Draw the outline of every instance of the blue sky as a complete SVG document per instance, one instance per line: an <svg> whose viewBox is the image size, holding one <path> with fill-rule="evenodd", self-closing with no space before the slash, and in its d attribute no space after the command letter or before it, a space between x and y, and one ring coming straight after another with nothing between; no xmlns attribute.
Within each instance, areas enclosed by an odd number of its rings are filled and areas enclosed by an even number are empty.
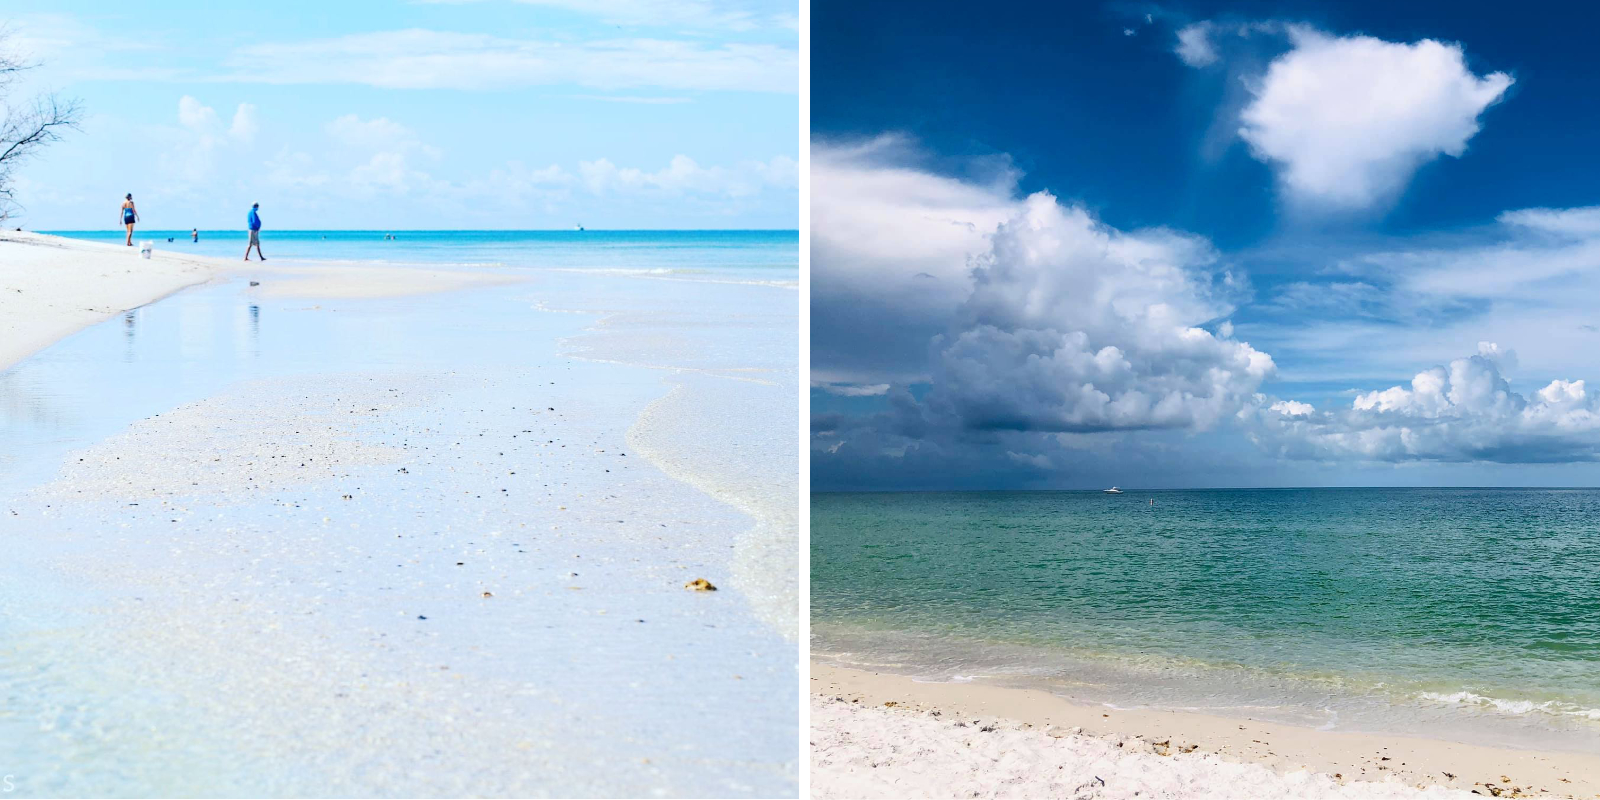
<svg viewBox="0 0 1600 800"><path fill-rule="evenodd" d="M797 5L779 0L463 0L456 2L290 2L264 4L60 2L4 13L14 46L43 64L17 93L52 90L83 101L85 125L18 172L23 225L42 230L111 227L123 193L133 192L147 225L165 228L236 228L253 200L273 226L285 228L616 228L795 228L798 216Z"/></svg>
<svg viewBox="0 0 1600 800"><path fill-rule="evenodd" d="M934 3L911 16L893 4L827 2L812 4L813 485L820 489L876 488L1353 485L1594 485L1600 482L1600 317L1600 186L1599 111L1589 101L1600 72L1588 57L1583 7L1525 15L1455 3L1103 3L970 5Z"/></svg>

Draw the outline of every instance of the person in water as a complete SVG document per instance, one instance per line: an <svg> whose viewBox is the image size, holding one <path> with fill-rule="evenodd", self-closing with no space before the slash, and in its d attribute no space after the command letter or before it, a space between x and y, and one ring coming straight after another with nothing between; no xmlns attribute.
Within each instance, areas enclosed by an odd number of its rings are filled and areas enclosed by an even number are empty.
<svg viewBox="0 0 1600 800"><path fill-rule="evenodd" d="M122 221L126 228L127 232L126 245L133 246L132 238L135 224L138 220L138 216L134 202L131 193L125 195L125 200L121 207L122 217Z"/></svg>
<svg viewBox="0 0 1600 800"><path fill-rule="evenodd" d="M197 228L192 230L192 241L196 243L198 242L198 232Z"/></svg>
<svg viewBox="0 0 1600 800"><path fill-rule="evenodd" d="M247 220L249 228L249 238L244 258L245 262L249 260L250 249L253 245L261 261L266 260L260 249L259 233L261 226L261 221L258 213L259 203L254 203L247 216Z"/></svg>

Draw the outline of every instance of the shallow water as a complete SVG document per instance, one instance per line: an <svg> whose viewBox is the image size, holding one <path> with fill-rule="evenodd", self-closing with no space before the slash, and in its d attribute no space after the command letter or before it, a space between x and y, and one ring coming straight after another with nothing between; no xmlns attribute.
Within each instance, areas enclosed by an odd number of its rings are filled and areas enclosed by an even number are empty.
<svg viewBox="0 0 1600 800"><path fill-rule="evenodd" d="M0 771L12 775L19 795L792 795L796 790L796 648L759 613L769 587L740 587L735 552L755 523L746 513L663 472L626 441L645 408L675 390L674 370L563 356L610 312L665 319L688 302L707 320L786 311L795 293L767 286L669 283L622 275L543 274L527 284L390 300L259 300L238 282L199 287L76 334L0 375L0 536L17 579L0 584ZM655 429L669 442L700 441L709 421L680 416ZM690 577L709 577L724 591L696 595L681 588ZM760 428L767 410L751 407L735 422Z"/></svg>
<svg viewBox="0 0 1600 800"><path fill-rule="evenodd" d="M813 651L844 664L868 665L934 680L980 679L1041 686L1091 703L1210 710L1332 729L1395 731L1488 743L1594 751L1600 737L1600 490L1331 489L1135 492L1114 496L1093 492L818 494L812 498Z"/></svg>
<svg viewBox="0 0 1600 800"><path fill-rule="evenodd" d="M490 266L516 270L543 269L613 272L679 280L796 283L798 279L798 232L790 231L284 231L268 229L262 233L263 251L269 259L382 263L426 263L436 266ZM189 231L136 230L135 243L153 241L157 250L241 259L247 239L244 230L202 231L198 242L191 241ZM50 232L57 235L115 244L126 239L122 230Z"/></svg>

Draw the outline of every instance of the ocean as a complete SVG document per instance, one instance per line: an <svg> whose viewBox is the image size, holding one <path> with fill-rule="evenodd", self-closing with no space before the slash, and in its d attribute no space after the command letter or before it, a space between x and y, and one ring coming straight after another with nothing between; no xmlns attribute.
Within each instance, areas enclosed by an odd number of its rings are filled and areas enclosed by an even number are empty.
<svg viewBox="0 0 1600 800"><path fill-rule="evenodd" d="M1332 729L1404 733L1488 744L1587 751L1600 748L1600 490L1427 488L1078 492L1074 491L822 494L812 496L812 645L815 658L935 681L981 680L1050 690L1078 701L1115 706L1197 710Z"/></svg>
<svg viewBox="0 0 1600 800"><path fill-rule="evenodd" d="M401 264L411 262L478 268L542 268L600 270L653 274L671 278L709 280L770 281L793 284L798 282L798 231L432 231L268 230L262 232L263 251L269 260L298 261L364 261ZM135 244L150 240L158 250L242 259L246 241L244 230L201 231L199 242L191 242L190 231L135 230ZM44 231L55 235L118 244L126 238L122 230Z"/></svg>

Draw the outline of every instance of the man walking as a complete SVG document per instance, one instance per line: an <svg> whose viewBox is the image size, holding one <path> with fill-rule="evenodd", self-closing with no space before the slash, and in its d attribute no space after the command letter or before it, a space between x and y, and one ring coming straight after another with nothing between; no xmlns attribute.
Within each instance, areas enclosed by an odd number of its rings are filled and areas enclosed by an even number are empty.
<svg viewBox="0 0 1600 800"><path fill-rule="evenodd" d="M254 203L247 217L249 229L249 238L244 258L245 262L249 260L250 249L253 245L261 261L267 260L261 252L259 234L261 226L261 221L258 213L259 203Z"/></svg>

